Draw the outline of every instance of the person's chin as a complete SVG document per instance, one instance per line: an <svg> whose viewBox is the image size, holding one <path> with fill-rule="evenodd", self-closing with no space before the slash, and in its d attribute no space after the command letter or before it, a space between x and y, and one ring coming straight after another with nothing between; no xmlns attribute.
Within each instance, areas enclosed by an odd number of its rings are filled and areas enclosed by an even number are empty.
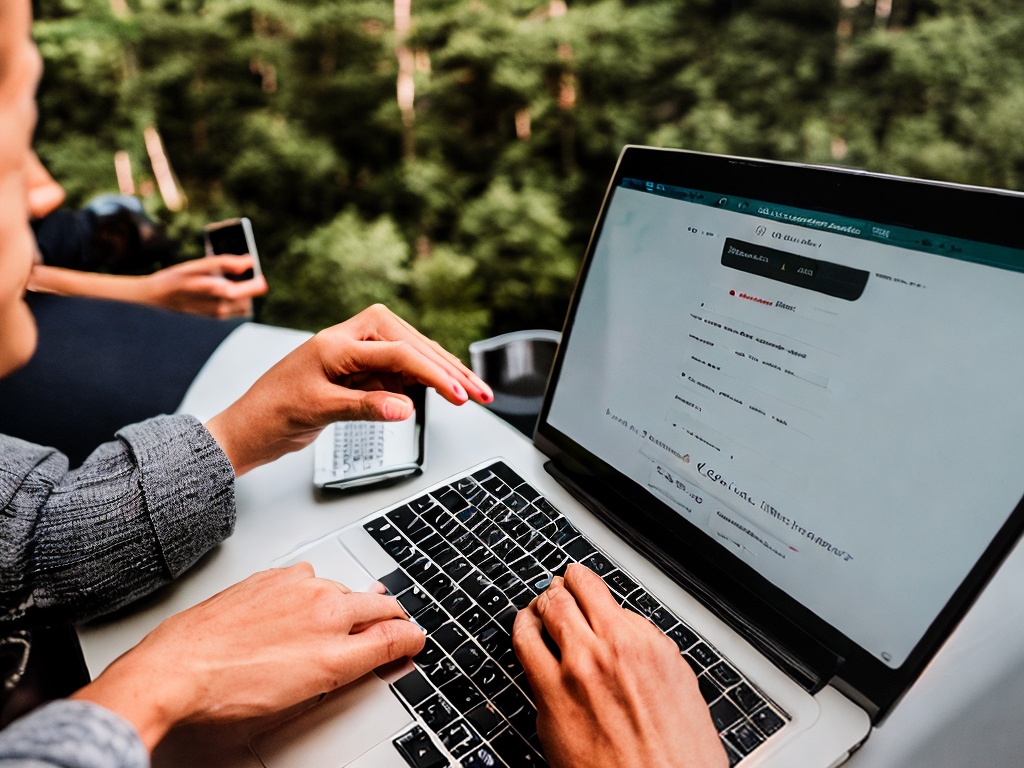
<svg viewBox="0 0 1024 768"><path fill-rule="evenodd" d="M0 319L0 328L4 328L0 335L0 378L10 374L27 364L35 352L38 334L34 318L25 301L19 301Z"/></svg>

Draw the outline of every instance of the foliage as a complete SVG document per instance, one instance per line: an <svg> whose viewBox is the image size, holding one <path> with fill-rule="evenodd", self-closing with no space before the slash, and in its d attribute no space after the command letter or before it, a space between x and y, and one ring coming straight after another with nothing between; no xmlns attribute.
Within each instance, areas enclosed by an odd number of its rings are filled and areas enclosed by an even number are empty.
<svg viewBox="0 0 1024 768"><path fill-rule="evenodd" d="M461 352L475 338L520 328L559 326L605 185L622 144L643 143L798 161L842 163L890 172L1017 188L1024 178L1024 14L1013 0L503 0L413 0L409 32L396 31L393 3L380 0L37 0L35 33L46 62L37 146L75 205L100 192L116 191L113 154L127 151L144 204L180 237L182 257L196 256L201 222L242 214L253 218L271 288L261 320L312 329L342 319L372 301L385 301L443 343ZM155 186L142 133L156 126L189 206L169 212ZM395 98L398 77L416 88L410 108Z"/></svg>

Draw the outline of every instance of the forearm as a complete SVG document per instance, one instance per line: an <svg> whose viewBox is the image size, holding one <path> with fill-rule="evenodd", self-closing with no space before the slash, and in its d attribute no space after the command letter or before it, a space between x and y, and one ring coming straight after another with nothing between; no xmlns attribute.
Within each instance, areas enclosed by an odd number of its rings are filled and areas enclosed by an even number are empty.
<svg viewBox="0 0 1024 768"><path fill-rule="evenodd" d="M37 265L33 269L28 286L29 291L71 296L80 296L137 303L150 304L155 303L150 295L144 278L135 276L110 275L42 265Z"/></svg>
<svg viewBox="0 0 1024 768"><path fill-rule="evenodd" d="M35 624L44 621L78 621L116 609L164 584L192 565L199 557L230 534L234 521L233 475L229 462L203 427L191 416L163 417L126 428L115 441L98 448L80 469L68 473L66 459L51 450L0 437L4 473L0 473L0 534L6 545L0 556L0 622Z"/></svg>

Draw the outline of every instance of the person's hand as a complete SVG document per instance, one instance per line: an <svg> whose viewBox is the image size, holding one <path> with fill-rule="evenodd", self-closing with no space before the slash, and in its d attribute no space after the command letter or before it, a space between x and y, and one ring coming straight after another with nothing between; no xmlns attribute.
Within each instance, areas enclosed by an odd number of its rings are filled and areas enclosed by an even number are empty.
<svg viewBox="0 0 1024 768"><path fill-rule="evenodd" d="M422 631L410 621L396 599L380 594L356 593L333 581L316 578L309 563L258 573L188 610L166 620L92 682L71 697L98 703L130 721L151 750L172 726L183 723L218 723L268 715L339 687L388 662L418 653L425 643Z"/></svg>
<svg viewBox="0 0 1024 768"><path fill-rule="evenodd" d="M699 691L694 674L674 643L644 618L619 606L601 579L582 565L572 564L563 579L556 577L550 587L517 615L512 641L534 692L538 709L538 732L548 761L555 767L617 768L657 766L679 768L725 768L729 763ZM545 634L554 642L558 654L547 644Z"/></svg>
<svg viewBox="0 0 1024 768"><path fill-rule="evenodd" d="M344 420L402 421L412 415L414 407L410 398L402 393L403 385L417 383L431 387L451 403L461 405L471 398L482 403L494 400L490 389L455 357L381 305L374 305L343 323L322 331L271 368L237 401L205 424L227 455L238 475L311 443L327 423Z"/></svg>
<svg viewBox="0 0 1024 768"><path fill-rule="evenodd" d="M239 282L228 279L225 275L241 274L253 268L253 258L248 255L217 255L186 261L140 278L140 302L184 313L199 314L222 319L251 316L253 311L252 298L267 293L267 283L262 276Z"/></svg>

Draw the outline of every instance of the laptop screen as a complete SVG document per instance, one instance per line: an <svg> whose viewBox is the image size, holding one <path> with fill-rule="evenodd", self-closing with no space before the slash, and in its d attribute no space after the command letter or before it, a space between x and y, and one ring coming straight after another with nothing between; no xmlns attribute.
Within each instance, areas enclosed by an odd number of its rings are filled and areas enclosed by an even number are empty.
<svg viewBox="0 0 1024 768"><path fill-rule="evenodd" d="M1019 474L1024 407L1024 359L1018 352L1024 337L1024 251L843 213L831 202L828 210L793 206L785 195L753 197L668 183L665 177L632 177L627 167L613 182L576 296L541 429L554 430L634 483L636 505L659 505L680 520L683 537L702 534L720 562L740 561L887 667L902 665L1011 516L1021 497Z"/></svg>

